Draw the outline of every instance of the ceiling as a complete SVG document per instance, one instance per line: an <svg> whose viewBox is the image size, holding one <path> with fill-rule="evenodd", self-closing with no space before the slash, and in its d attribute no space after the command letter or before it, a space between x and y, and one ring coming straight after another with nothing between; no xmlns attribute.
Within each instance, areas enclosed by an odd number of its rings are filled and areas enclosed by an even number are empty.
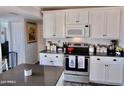
<svg viewBox="0 0 124 93"><path fill-rule="evenodd" d="M42 19L42 16L40 12L41 10L41 8L37 6L0 6L0 16L21 16L27 19L31 19L38 20Z"/></svg>
<svg viewBox="0 0 124 93"><path fill-rule="evenodd" d="M10 16L8 17L13 16L21 16L27 19L39 20L43 20L42 19L41 11L54 10L66 9L79 8L88 8L101 7L105 7L103 6L0 6L0 16Z"/></svg>

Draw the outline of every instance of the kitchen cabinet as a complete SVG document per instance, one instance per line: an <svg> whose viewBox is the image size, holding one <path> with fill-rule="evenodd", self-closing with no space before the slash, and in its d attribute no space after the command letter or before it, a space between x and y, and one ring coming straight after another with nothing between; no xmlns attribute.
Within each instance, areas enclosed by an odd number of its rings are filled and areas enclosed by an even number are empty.
<svg viewBox="0 0 124 93"><path fill-rule="evenodd" d="M89 23L88 20L88 10L83 10L85 9L81 10L80 9L78 10L72 10L66 11L66 24L70 25L81 24L88 24Z"/></svg>
<svg viewBox="0 0 124 93"><path fill-rule="evenodd" d="M89 20L91 32L91 38L97 38L112 39L119 39L120 29L119 30L120 26L120 8L100 8L98 9L99 8L91 10L90 9L89 16L90 14Z"/></svg>
<svg viewBox="0 0 124 93"><path fill-rule="evenodd" d="M90 80L95 81L104 81L105 72L105 68L104 68L103 64L93 63L91 63L90 69L94 71L90 71Z"/></svg>
<svg viewBox="0 0 124 93"><path fill-rule="evenodd" d="M50 54L44 53L40 53L40 65L46 65L59 66L63 66L64 56L63 54Z"/></svg>
<svg viewBox="0 0 124 93"><path fill-rule="evenodd" d="M43 37L46 38L64 38L65 36L65 13L63 12L44 12L43 15Z"/></svg>
<svg viewBox="0 0 124 93"><path fill-rule="evenodd" d="M90 80L91 82L100 83L114 85L112 84L117 85L122 85L123 83L123 67L124 63L122 62L124 62L124 58L114 57L103 57L95 56L91 56L90 59Z"/></svg>

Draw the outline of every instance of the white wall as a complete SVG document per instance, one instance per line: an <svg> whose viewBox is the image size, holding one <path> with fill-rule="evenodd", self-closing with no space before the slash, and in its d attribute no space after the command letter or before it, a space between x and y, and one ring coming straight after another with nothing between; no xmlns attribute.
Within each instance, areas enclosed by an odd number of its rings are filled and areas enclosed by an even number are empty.
<svg viewBox="0 0 124 93"><path fill-rule="evenodd" d="M51 41L55 43L58 43L61 47L64 41L65 42L78 42L85 43L96 44L94 45L98 44L109 45L110 44L110 40L104 39L97 39L83 38L68 38L64 39L46 39L46 41Z"/></svg>
<svg viewBox="0 0 124 93"><path fill-rule="evenodd" d="M27 45L26 43L26 63L32 64L37 62L38 60L37 47L37 42L33 43L29 43L29 45L26 41Z"/></svg>
<svg viewBox="0 0 124 93"><path fill-rule="evenodd" d="M28 63L32 64L38 62L38 56L40 49L44 48L43 47L42 45L43 43L42 39L43 41L42 36L42 24L43 23L32 20L25 20L25 22L29 21L27 22L33 22L37 23L37 42L29 43L27 43L27 40L25 40L26 44L26 63ZM26 37L26 32L25 35ZM26 30L26 27L25 28Z"/></svg>
<svg viewBox="0 0 124 93"><path fill-rule="evenodd" d="M42 50L46 49L45 48L45 39L43 37L43 24L40 22L38 22L37 29L38 27L37 37L38 35L37 39L38 43L37 41L38 45L38 53Z"/></svg>

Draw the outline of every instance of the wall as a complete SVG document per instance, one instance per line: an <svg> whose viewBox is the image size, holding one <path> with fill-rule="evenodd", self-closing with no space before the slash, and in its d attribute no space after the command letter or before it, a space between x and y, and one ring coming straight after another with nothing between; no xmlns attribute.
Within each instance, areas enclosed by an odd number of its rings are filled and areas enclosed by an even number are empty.
<svg viewBox="0 0 124 93"><path fill-rule="evenodd" d="M38 39L37 37L38 43L38 53L42 50L46 49L45 48L45 39L43 37L43 26L42 22L38 22L38 26L37 24L38 28L38 34L37 32Z"/></svg>
<svg viewBox="0 0 124 93"><path fill-rule="evenodd" d="M31 20L25 19L25 23L24 21L25 27L25 42L26 56L26 63L31 64L32 64L36 63L38 58L37 49L37 42L28 43L27 41L26 32L26 22L36 22Z"/></svg>
<svg viewBox="0 0 124 93"><path fill-rule="evenodd" d="M38 58L37 51L37 42L33 43L29 43L29 45L26 41L27 45L26 43L26 63L32 64L36 63Z"/></svg>
<svg viewBox="0 0 124 93"><path fill-rule="evenodd" d="M109 45L110 44L110 40L102 39L97 39L83 38L68 38L64 39L48 39L45 41L51 41L56 43L60 45L61 47L64 41L65 42L79 42L82 43L80 42L84 43L88 43L97 45L98 44Z"/></svg>

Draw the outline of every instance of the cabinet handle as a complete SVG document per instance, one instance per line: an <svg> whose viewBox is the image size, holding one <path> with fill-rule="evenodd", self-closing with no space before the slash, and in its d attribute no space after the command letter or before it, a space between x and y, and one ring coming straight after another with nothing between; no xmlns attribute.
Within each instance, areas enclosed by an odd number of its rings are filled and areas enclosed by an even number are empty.
<svg viewBox="0 0 124 93"><path fill-rule="evenodd" d="M54 61L49 61L52 62Z"/></svg>
<svg viewBox="0 0 124 93"><path fill-rule="evenodd" d="M113 61L118 61L115 59L113 59Z"/></svg>
<svg viewBox="0 0 124 93"><path fill-rule="evenodd" d="M100 58L97 58L97 60L100 60Z"/></svg>
<svg viewBox="0 0 124 93"><path fill-rule="evenodd" d="M103 37L106 36L108 36L104 34Z"/></svg>
<svg viewBox="0 0 124 93"><path fill-rule="evenodd" d="M81 22L77 20L76 23Z"/></svg>
<svg viewBox="0 0 124 93"><path fill-rule="evenodd" d="M52 35L55 36L57 35Z"/></svg>
<svg viewBox="0 0 124 93"><path fill-rule="evenodd" d="M105 67L108 67L108 65L105 65Z"/></svg>

